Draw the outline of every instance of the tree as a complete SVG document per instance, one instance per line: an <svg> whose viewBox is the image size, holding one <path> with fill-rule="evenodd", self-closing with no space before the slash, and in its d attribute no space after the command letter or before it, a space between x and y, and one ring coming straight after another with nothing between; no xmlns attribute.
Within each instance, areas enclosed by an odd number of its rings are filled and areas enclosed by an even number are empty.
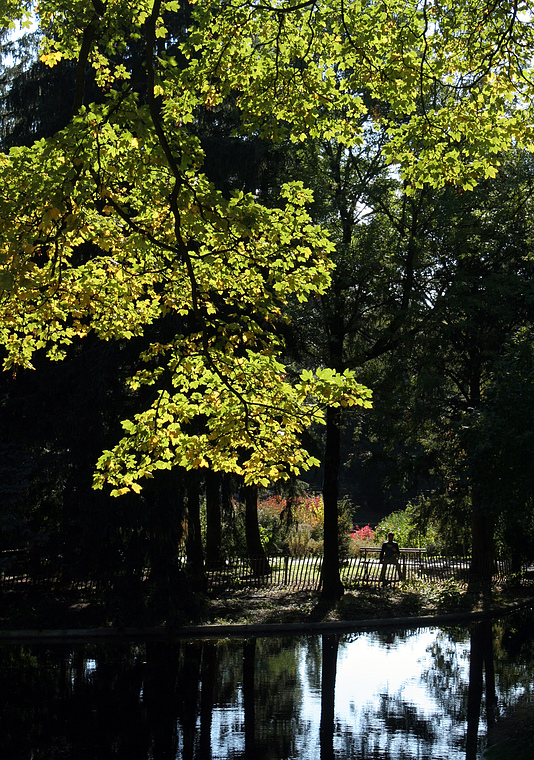
<svg viewBox="0 0 534 760"><path fill-rule="evenodd" d="M509 143L529 140L530 109L512 106L530 101L529 54L533 37L526 3L519 9L504 2L484 8L467 0L438 6L396 0L391 5L323 2L265 5L215 2L190 5L191 16L179 35L172 32L179 5L174 0L93 2L46 0L39 5L41 27L47 31L40 60L51 67L63 60L74 61L76 72L71 121L56 135L1 157L3 196L0 200L1 271L0 338L6 350L5 366L30 365L34 351L46 350L51 358L62 359L65 346L93 331L102 339L130 339L145 332L148 325L171 325L172 338L152 340L129 384L134 395L143 386L153 390L153 402L124 424L127 436L100 457L96 486L111 484L116 494L140 490L139 480L176 465L236 472L251 484L285 477L317 462L302 445L302 432L314 422L325 422L324 408L369 404L369 397L350 370L306 371L293 383L281 360L283 345L280 328L288 299L324 292L329 281L331 243L304 210L311 197L300 184L286 185L276 206L262 206L252 194L223 195L201 172L203 154L194 126L198 111L220 109L230 97L240 111L242 128L272 139L305 140L309 135L356 145L374 124L385 131L385 159L399 167L408 192L449 183L471 190L480 177L495 175L499 151ZM21 2L2 0L0 17L4 26L23 13ZM86 86L89 67L98 93L90 103Z"/></svg>
<svg viewBox="0 0 534 760"><path fill-rule="evenodd" d="M499 174L468 195L449 192L431 199L432 213L427 240L420 252L428 261L426 281L422 280L418 298L423 324L384 364L383 382L375 387L375 434L390 443L389 451L407 478L418 478L424 492L418 506L421 519L437 518L444 532L452 531L458 536L463 526L470 526L472 541L471 581L474 586L487 585L492 579L494 551L494 525L499 514L519 509L516 501L512 510L512 494L521 491L522 515L528 502L526 483L515 468L505 465L515 456L513 445L504 430L508 427L504 412L507 407L523 404L524 420L528 419L529 397L527 380L520 391L514 379L509 386L510 397L504 406L503 358L509 351L510 340L517 330L532 325L532 282L530 257L532 216L532 172L530 159L521 153L504 158ZM506 486L510 499L498 485L496 462L500 462L499 477L507 470Z"/></svg>
<svg viewBox="0 0 534 760"><path fill-rule="evenodd" d="M247 486L244 490L245 512L245 535L247 551L249 558L251 568L254 575L260 576L264 576L270 572L270 566L261 540L258 519L258 489L254 486Z"/></svg>
<svg viewBox="0 0 534 760"><path fill-rule="evenodd" d="M519 578L523 562L531 560L534 555L534 482L531 464L534 456L533 420L534 410L534 344L531 324L521 328L508 340L490 378L479 407L466 417L466 441L470 452L469 471L471 479L476 483L483 501L494 518L499 541L511 552L513 569Z"/></svg>
<svg viewBox="0 0 534 760"><path fill-rule="evenodd" d="M166 35L159 12L166 8L157 2L150 13L128 14L109 27L105 6L87 9L82 3L70 21L83 26L88 47L68 47L61 29L42 57L47 64L79 54L78 71L82 75L90 53L104 102L83 107L83 77L77 79L74 115L68 126L49 140L41 140L30 148L16 148L3 159L8 174L26 165L26 174L6 192L3 215L6 251L14 245L25 260L21 280L8 253L3 274L5 366L18 362L29 364L34 351L47 347L51 358L63 358L64 346L94 330L101 339L132 338L156 322L172 322L174 335L164 342L156 340L142 353L145 364L129 382L133 393L143 386L155 386L153 404L124 425L129 435L102 456L96 484L111 483L118 493L140 489L138 479L173 466L206 467L243 474L247 482L267 482L315 462L298 441L303 428L322 419L324 403L366 403L366 393L349 374L314 378L310 373L292 386L280 361L281 343L276 325L288 295L297 291L299 299L324 288L328 280L328 239L311 223L303 207L310 197L299 184L283 190L283 207L268 209L241 192L226 200L197 170L202 158L199 142L186 128L193 119L194 93L189 104L183 102L182 71L158 41ZM146 87L140 94L129 83L132 73L103 52L113 43L122 53L127 43L144 46ZM62 11L52 5L42 10L42 23L55 25ZM41 167L38 176L30 166L36 160ZM16 313L13 306L22 301L24 309ZM166 61L158 72L158 54Z"/></svg>
<svg viewBox="0 0 534 760"><path fill-rule="evenodd" d="M332 259L335 264L329 289L319 300L293 309L292 339L288 342L294 353L308 366L325 363L341 372L348 369L367 374L369 386L373 384L373 371L366 370L365 365L394 349L417 324L417 308L411 308L416 301L417 278L425 264L415 253L429 221L422 200L426 191L420 190L408 196L397 179L388 175L383 153L384 135L368 136L364 145L352 149L332 141L315 141L297 152L296 169L313 190L315 202L312 208L313 219L327 227L336 246ZM338 477L342 461L341 446L341 430L344 424L359 427L358 415L341 415L339 409L328 410L324 451L325 559L323 566L323 596L331 598L342 594L337 547L337 527Z"/></svg>
<svg viewBox="0 0 534 760"><path fill-rule="evenodd" d="M15 145L30 145L37 139L49 137L62 128L68 123L71 113L71 99L64 95L74 89L75 69L71 62L66 62L51 69L38 59L39 34L35 31L23 35L15 40L8 40L2 46L2 51L9 65L0 68L0 144L4 151Z"/></svg>

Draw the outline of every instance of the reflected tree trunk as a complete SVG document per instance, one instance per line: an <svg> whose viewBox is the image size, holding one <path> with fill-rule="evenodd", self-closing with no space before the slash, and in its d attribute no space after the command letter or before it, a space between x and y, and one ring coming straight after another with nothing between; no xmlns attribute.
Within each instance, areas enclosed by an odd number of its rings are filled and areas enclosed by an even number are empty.
<svg viewBox="0 0 534 760"><path fill-rule="evenodd" d="M496 704L495 678L493 648L493 630L491 621L484 621L474 626L471 633L470 661L467 718L466 760L476 760L481 705L483 689L483 672L485 669L486 706L488 726L493 724L495 720Z"/></svg>
<svg viewBox="0 0 534 760"><path fill-rule="evenodd" d="M486 690L486 708L488 728L495 725L497 714L497 699L495 681L495 672L493 646L493 631L490 630L491 635L488 642L488 646L485 651L485 657L484 664L485 668Z"/></svg>
<svg viewBox="0 0 534 760"><path fill-rule="evenodd" d="M255 669L256 639L248 639L244 641L243 664L243 691L244 711L245 733L245 760L257 760L255 742Z"/></svg>
<svg viewBox="0 0 534 760"><path fill-rule="evenodd" d="M201 643L196 641L185 644L183 663L180 681L178 685L181 698L180 703L180 717L183 734L183 749L181 760L193 760L194 755L198 710L198 697L200 690Z"/></svg>
<svg viewBox="0 0 534 760"><path fill-rule="evenodd" d="M338 642L338 636L323 634L322 639L322 665L321 698L320 743L320 753L321 760L334 760L334 755L333 741L335 710L335 690L337 666Z"/></svg>
<svg viewBox="0 0 534 760"><path fill-rule="evenodd" d="M147 642L146 647L146 676L143 683L143 699L147 716L147 722L150 727L151 739L151 757L155 760L165 760L179 756L179 742L177 726L177 715L179 708L178 687L190 689L190 684L184 685L180 676L180 650L178 646ZM196 695L198 688L198 682L192 694Z"/></svg>
<svg viewBox="0 0 534 760"><path fill-rule="evenodd" d="M197 756L199 760L203 760L211 757L211 730L215 691L217 667L217 648L215 643L211 641L207 641L203 643L202 654L202 663L201 676L202 682L200 712L200 732L198 752Z"/></svg>
<svg viewBox="0 0 534 760"><path fill-rule="evenodd" d="M477 756L477 747L481 702L483 686L483 650L480 626L475 626L471 633L468 701L467 716L466 760L476 760Z"/></svg>

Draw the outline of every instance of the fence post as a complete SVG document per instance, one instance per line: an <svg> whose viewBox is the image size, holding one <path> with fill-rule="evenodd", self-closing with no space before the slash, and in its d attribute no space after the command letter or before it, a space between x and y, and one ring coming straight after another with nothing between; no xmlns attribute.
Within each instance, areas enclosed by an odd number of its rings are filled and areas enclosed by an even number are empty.
<svg viewBox="0 0 534 760"><path fill-rule="evenodd" d="M287 586L288 580L288 573L289 559L289 555L287 552L284 556L284 585Z"/></svg>

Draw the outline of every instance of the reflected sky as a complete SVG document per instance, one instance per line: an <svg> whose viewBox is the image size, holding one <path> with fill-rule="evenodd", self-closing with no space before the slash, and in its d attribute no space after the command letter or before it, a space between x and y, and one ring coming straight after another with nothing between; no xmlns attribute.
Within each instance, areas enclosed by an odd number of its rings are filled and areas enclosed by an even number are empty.
<svg viewBox="0 0 534 760"><path fill-rule="evenodd" d="M361 636L356 640L340 646L337 675L335 708L339 734L350 734L352 739L368 746L372 743L384 756L401 757L408 751L410 757L420 757L422 752L431 750L433 759L465 757L463 749L456 756L456 747L465 734L464 721L458 721L457 716L446 713L440 693L431 688L425 675L433 669L436 644L448 651L449 656L461 664L456 677L467 684L469 672L469 642L450 641L448 635L438 630L425 629L405 638L392 638L391 643L377 642L375 636ZM338 750L343 749L339 740L335 745ZM383 713L390 714L389 725Z"/></svg>
<svg viewBox="0 0 534 760"><path fill-rule="evenodd" d="M438 629L424 629L402 635L391 633L380 637L373 633L341 638L338 651L335 696L334 752L336 757L410 758L465 759L464 739L466 730L464 709L451 715L433 679L426 676L434 670L436 652L454 668L456 683L461 693L466 693L469 675L469 638L466 630L461 641ZM297 717L292 728L295 753L287 756L308 760L319 757L321 706L320 672L309 663L309 646L312 640L301 639L296 645L298 665L297 671L299 700L296 707ZM233 704L219 704L214 712L212 728L212 745L213 759L245 757L243 707L243 689L239 688ZM268 743L268 723L256 729L264 749ZM257 670L262 668L261 654L256 664ZM268 751L260 751L260 756L269 757Z"/></svg>

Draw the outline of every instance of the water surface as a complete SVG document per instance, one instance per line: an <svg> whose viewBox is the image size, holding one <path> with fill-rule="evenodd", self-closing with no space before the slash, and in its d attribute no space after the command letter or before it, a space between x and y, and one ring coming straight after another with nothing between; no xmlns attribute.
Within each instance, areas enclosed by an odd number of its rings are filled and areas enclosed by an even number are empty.
<svg viewBox="0 0 534 760"><path fill-rule="evenodd" d="M532 613L470 627L277 638L178 641L171 643L26 645L13 643L0 645L0 760L28 760L70 758L84 760L281 760L293 758L301 760L474 760L485 746L488 724L517 705L534 699L534 646L530 636Z"/></svg>

